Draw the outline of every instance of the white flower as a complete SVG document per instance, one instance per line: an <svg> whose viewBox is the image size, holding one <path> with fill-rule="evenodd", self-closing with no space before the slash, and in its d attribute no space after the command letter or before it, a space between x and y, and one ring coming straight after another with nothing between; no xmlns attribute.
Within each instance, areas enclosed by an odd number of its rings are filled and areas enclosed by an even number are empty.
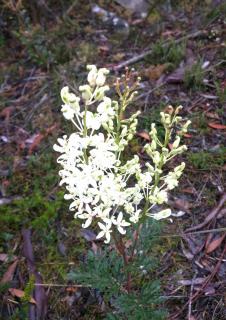
<svg viewBox="0 0 226 320"><path fill-rule="evenodd" d="M86 222L83 224L82 225L83 228L85 228L89 227L92 222L93 217L94 215L95 217L95 212L93 216L92 212L92 211L89 205L87 204L85 208L86 212L82 213L83 214L78 213L77 216L78 217L81 219L86 219Z"/></svg>
<svg viewBox="0 0 226 320"><path fill-rule="evenodd" d="M75 95L74 93L70 93L69 91L69 87L65 86L67 87L62 88L61 93L61 97L65 105L62 106L62 112L66 112L68 110L65 110L71 108L74 112L75 113L79 113L80 109L80 105L79 104L80 98Z"/></svg>
<svg viewBox="0 0 226 320"><path fill-rule="evenodd" d="M175 168L174 167L174 171L169 173L164 179L164 181L167 185L168 189L171 190L178 186L178 180L182 174L183 171L185 167L185 163L182 162L180 165Z"/></svg>
<svg viewBox="0 0 226 320"><path fill-rule="evenodd" d="M182 126L182 130L180 130L184 133L186 133L188 129L188 127L191 123L191 121L189 120Z"/></svg>
<svg viewBox="0 0 226 320"><path fill-rule="evenodd" d="M76 112L75 111L69 104L64 104L66 105L62 105L61 112L62 112L64 117L66 118L64 119L71 120L73 119Z"/></svg>
<svg viewBox="0 0 226 320"><path fill-rule="evenodd" d="M61 97L63 101L66 104L62 105L61 112L62 112L64 117L68 120L72 120L73 119L75 114L78 114L80 110L80 106L79 104L80 98L78 97L73 93L69 93L69 87L65 86L67 87L62 88L61 93Z"/></svg>
<svg viewBox="0 0 226 320"><path fill-rule="evenodd" d="M168 201L168 197L167 192L166 190L161 190L157 187L155 187L153 194L150 194L149 197L149 201L153 204L161 204Z"/></svg>
<svg viewBox="0 0 226 320"><path fill-rule="evenodd" d="M157 197L157 204L162 204L168 201L168 195L166 190L160 190L157 194L156 199Z"/></svg>
<svg viewBox="0 0 226 320"><path fill-rule="evenodd" d="M101 230L97 236L96 235L96 239L100 239L100 238L104 237L107 239L103 242L108 243L110 242L110 235L112 231L111 229L112 223L110 219L104 219L105 224L104 224L100 222L98 222L98 224Z"/></svg>
<svg viewBox="0 0 226 320"><path fill-rule="evenodd" d="M53 149L57 152L62 153L66 151L67 141L67 136L65 135L64 134L63 138L58 138L57 140L59 144L60 145L54 144Z"/></svg>
<svg viewBox="0 0 226 320"><path fill-rule="evenodd" d="M131 222L136 223L139 221L140 217L141 210L139 209L138 211L137 209L129 219Z"/></svg>
<svg viewBox="0 0 226 320"><path fill-rule="evenodd" d="M79 132L58 139L58 143L54 145L53 149L61 154L56 161L61 165L60 176L60 185L65 185L66 190L64 198L70 201L69 210L74 211L74 217L82 220L82 227L86 228L97 221L100 228L97 239L105 237L105 244L110 241L113 226L120 234L126 234L126 229L130 224L138 222L142 214L143 200L149 201L150 210L153 204L162 204L167 201L167 192L176 186L184 168L184 164L177 166L173 171L162 177L164 171L162 167L168 160L185 150L185 146L179 147L180 138L177 136L170 151L165 143L158 139L156 127L152 123L150 135L153 141L144 148L153 161L154 165L146 163L144 167L137 155L126 161L122 152L136 132L138 112L127 119L119 119L119 114L125 111L125 105L130 103L133 97L133 93L129 94L126 104L112 100L106 96L106 91L110 89L106 84L106 76L109 71L105 68L98 69L95 65L87 66L89 72L87 78L88 83L79 87L82 98L82 105L86 111L80 112L80 98L70 92L68 87L64 87L61 91L61 97L63 101L62 112L65 118L72 121ZM181 122L181 118L173 116L173 111L169 114L162 114L162 120L166 130L170 130L173 124ZM146 214L158 220L170 216L170 210L166 209L156 213ZM187 130L188 122L180 130ZM101 129L101 134L97 131Z"/></svg>
<svg viewBox="0 0 226 320"><path fill-rule="evenodd" d="M132 204L132 203L127 202L127 204L126 202L124 208L127 213L132 214L134 213L134 208Z"/></svg>
<svg viewBox="0 0 226 320"><path fill-rule="evenodd" d="M98 115L94 115L92 112L88 111L86 113L86 125L88 129L99 130L99 129L101 125L101 121L99 116Z"/></svg>
<svg viewBox="0 0 226 320"><path fill-rule="evenodd" d="M149 216L155 219L155 220L159 220L169 217L171 215L171 211L170 209L166 209L164 210L163 210L157 213L151 214L146 214Z"/></svg>
<svg viewBox="0 0 226 320"><path fill-rule="evenodd" d="M98 105L97 110L97 111L101 116L102 122L107 122L109 118L113 117L115 113L115 112L111 106L111 99L107 97L104 97L102 102Z"/></svg>
<svg viewBox="0 0 226 320"><path fill-rule="evenodd" d="M68 103L69 88L70 87L66 86L62 88L61 91L61 98L65 104Z"/></svg>
<svg viewBox="0 0 226 320"><path fill-rule="evenodd" d="M101 70L100 68L97 74L96 81L96 85L98 86L102 86L104 85L106 80L106 76L109 72L110 71L105 68L101 68Z"/></svg>
<svg viewBox="0 0 226 320"><path fill-rule="evenodd" d="M121 167L121 172L125 172L127 174L132 175L136 173L137 174L139 174L141 171L140 167L139 158L136 154L132 159L127 161L126 164Z"/></svg>
<svg viewBox="0 0 226 320"><path fill-rule="evenodd" d="M82 97L85 101L89 101L91 99L92 95L92 90L90 86L88 85L81 85L83 86L79 86L79 91L83 92L82 93Z"/></svg>
<svg viewBox="0 0 226 320"><path fill-rule="evenodd" d="M165 179L165 183L166 183L169 190L171 190L175 188L177 185L178 187L178 181L176 176L175 173L172 172L171 171Z"/></svg>
<svg viewBox="0 0 226 320"><path fill-rule="evenodd" d="M89 82L90 86L94 87L96 84L96 79L98 74L97 71L97 67L94 65L87 65L87 69L91 71L88 73L87 80Z"/></svg>
<svg viewBox="0 0 226 320"><path fill-rule="evenodd" d="M116 226L118 230L121 234L125 234L127 232L122 228L125 227L126 227L130 225L130 223L126 222L123 218L123 214L124 213L120 212L117 217L116 219L114 215L111 219L113 224L116 225Z"/></svg>
<svg viewBox="0 0 226 320"><path fill-rule="evenodd" d="M139 187L143 189L147 187L147 185L149 185L150 184L152 180L152 176L150 172L146 172L144 173L140 173L138 177L138 183Z"/></svg>

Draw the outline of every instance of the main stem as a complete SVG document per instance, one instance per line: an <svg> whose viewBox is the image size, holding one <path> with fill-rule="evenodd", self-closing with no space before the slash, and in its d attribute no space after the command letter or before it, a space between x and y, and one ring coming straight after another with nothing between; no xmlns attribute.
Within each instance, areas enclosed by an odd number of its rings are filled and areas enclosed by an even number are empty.
<svg viewBox="0 0 226 320"><path fill-rule="evenodd" d="M113 230L112 236L114 240L116 248L121 256L122 256L123 261L125 269L127 268L129 263L129 259L127 255L125 245L122 239L121 234L117 239L116 232ZM129 293L131 290L131 274L127 269L127 277L126 288Z"/></svg>

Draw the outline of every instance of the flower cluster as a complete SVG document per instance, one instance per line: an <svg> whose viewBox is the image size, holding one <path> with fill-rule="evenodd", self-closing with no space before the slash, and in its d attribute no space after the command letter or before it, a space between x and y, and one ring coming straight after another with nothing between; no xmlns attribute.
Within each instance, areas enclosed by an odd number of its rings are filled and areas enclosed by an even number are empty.
<svg viewBox="0 0 226 320"><path fill-rule="evenodd" d="M169 107L169 112L160 114L166 134L164 142L159 141L156 128L153 123L150 135L153 141L145 146L146 153L151 157L143 170L137 154L127 161L123 160L122 154L129 142L134 136L136 131L138 112L126 120L123 115L127 106L133 99L136 87L139 83L139 79L132 85L128 85L128 75L124 77L124 86L118 78L116 85L116 90L119 96L119 101L115 101L106 95L109 88L105 83L106 77L109 72L106 68L97 69L93 64L87 67L89 71L87 79L88 83L79 87L81 98L70 92L68 87L64 87L61 91L61 96L63 103L61 110L65 119L70 120L77 130L69 136L64 136L58 139L58 144L54 144L54 150L61 153L57 161L62 167L59 173L61 178L61 185L65 184L66 190L65 199L71 199L70 210L75 212L75 217L83 220L82 227L87 228L93 221L97 221L100 231L96 239L104 237L107 244L110 240L112 231L117 229L120 234L126 234L126 228L133 223L137 223L141 217L150 216L158 220L170 216L170 209L165 209L157 213L151 213L152 207L157 204L161 205L167 202L168 191L177 186L179 178L184 168L184 162L166 175L163 172L163 165L175 156L185 150L186 146L180 146L180 133L185 132L189 123L182 124L179 132L171 144L173 126L181 124L182 119L178 115L180 107L175 110ZM167 147L170 142L171 148Z"/></svg>

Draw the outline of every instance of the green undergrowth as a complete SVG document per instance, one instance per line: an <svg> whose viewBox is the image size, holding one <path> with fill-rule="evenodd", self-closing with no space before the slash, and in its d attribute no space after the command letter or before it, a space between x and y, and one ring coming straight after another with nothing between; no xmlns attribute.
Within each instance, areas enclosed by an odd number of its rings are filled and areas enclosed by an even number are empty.
<svg viewBox="0 0 226 320"><path fill-rule="evenodd" d="M190 67L187 67L185 71L184 84L187 89L198 90L203 89L204 87L204 82L205 70L203 70L202 66L203 62L200 58L199 61L198 61Z"/></svg>
<svg viewBox="0 0 226 320"><path fill-rule="evenodd" d="M168 71L171 71L176 68L185 57L186 44L184 43L178 44L174 41L172 40L168 43L164 43L164 41L163 40L159 40L153 45L152 49L152 53L145 59L147 62L151 62L151 64L168 64L168 68L167 66Z"/></svg>
<svg viewBox="0 0 226 320"><path fill-rule="evenodd" d="M226 161L225 157L226 151L226 147L222 147L217 150L218 151L212 152L205 151L193 152L189 152L187 156L187 158L189 162L193 167L197 169L208 170L219 169L224 165Z"/></svg>
<svg viewBox="0 0 226 320"><path fill-rule="evenodd" d="M54 67L78 60L81 63L87 63L87 61L92 60L94 55L96 55L96 49L94 43L91 41L84 41L80 38L79 41L73 41L75 33L83 34L82 33L83 28L79 24L76 19L71 19L68 17L63 17L58 24L52 26L47 30L39 25L35 26L30 25L23 30L18 31L14 30L13 35L18 42L25 48L25 51L30 62L37 65L48 69L54 66Z"/></svg>
<svg viewBox="0 0 226 320"><path fill-rule="evenodd" d="M13 230L17 231L24 227L32 227L37 230L42 230L50 228L52 223L63 208L65 208L65 202L63 199L63 193L59 189L55 190L58 183L57 170L54 156L47 152L40 156L32 156L28 161L25 168L21 171L20 170L13 172L9 179L10 183L9 187L7 191L10 195L14 195L16 198L9 204L1 206L1 213L0 217L1 231Z"/></svg>

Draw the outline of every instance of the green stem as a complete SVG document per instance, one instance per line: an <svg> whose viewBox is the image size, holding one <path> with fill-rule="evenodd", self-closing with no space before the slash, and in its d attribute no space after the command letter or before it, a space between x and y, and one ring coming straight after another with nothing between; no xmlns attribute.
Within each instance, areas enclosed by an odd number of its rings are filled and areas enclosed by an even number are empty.
<svg viewBox="0 0 226 320"><path fill-rule="evenodd" d="M83 121L84 119L84 124L83 137L87 137L87 126L86 122L87 112L87 105L85 105L85 110L84 117ZM86 164L88 164L88 160L87 151L86 149L83 149L84 156Z"/></svg>

